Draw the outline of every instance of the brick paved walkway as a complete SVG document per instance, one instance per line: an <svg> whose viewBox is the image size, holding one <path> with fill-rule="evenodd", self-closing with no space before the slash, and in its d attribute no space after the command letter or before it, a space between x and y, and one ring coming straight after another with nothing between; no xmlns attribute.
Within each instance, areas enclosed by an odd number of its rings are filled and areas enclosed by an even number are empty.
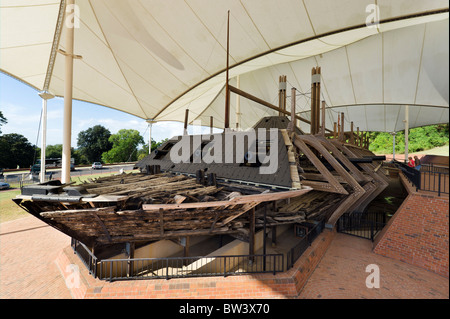
<svg viewBox="0 0 450 319"><path fill-rule="evenodd" d="M63 248L70 245L70 238L34 217L28 217L0 224L0 298L5 299L50 299L71 298L71 295L59 270L54 261Z"/></svg>
<svg viewBox="0 0 450 319"><path fill-rule="evenodd" d="M336 237L317 268L300 294L300 298L320 299L325 298L449 298L449 280L423 269L371 253L371 241L337 233ZM67 288L55 261L61 250L69 245L70 241L68 237L43 223L34 217L28 217L17 220L0 224L0 299L28 298L39 299L73 298ZM368 289L365 284L366 278L369 274L365 272L365 267L370 264L377 264L380 270L381 288Z"/></svg>
<svg viewBox="0 0 450 319"><path fill-rule="evenodd" d="M316 269L301 292L299 298L304 299L395 299L449 299L449 280L432 272L392 259L372 253L372 243L368 240L338 233ZM380 288L366 288L366 278L373 274L373 270L366 271L366 267L371 264L377 265L380 273Z"/></svg>

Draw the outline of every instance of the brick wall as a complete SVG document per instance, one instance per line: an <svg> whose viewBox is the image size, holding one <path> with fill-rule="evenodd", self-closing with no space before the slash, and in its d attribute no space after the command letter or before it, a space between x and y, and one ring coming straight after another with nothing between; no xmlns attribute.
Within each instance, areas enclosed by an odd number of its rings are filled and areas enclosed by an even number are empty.
<svg viewBox="0 0 450 319"><path fill-rule="evenodd" d="M449 197L441 197L431 194L418 193L409 187L406 181L402 177L402 181L408 190L409 194L408 196L380 235L379 235L375 244L374 252L381 255L403 261L410 264L432 271L442 276L449 277Z"/></svg>
<svg viewBox="0 0 450 319"><path fill-rule="evenodd" d="M316 239L313 243L296 262L293 268L286 272L277 274L261 274L220 277L188 278L164 280L165 279L118 281L112 283L95 279L89 274L86 268L72 251L71 247L65 248L56 261L68 286L73 298L97 299L102 298L161 298L165 299L174 298L182 299L195 298L245 299L258 298L284 299L298 297L299 293L325 253L335 235L335 231L326 229ZM73 264L78 267L80 275L77 281L73 280ZM77 282L76 287L72 284Z"/></svg>

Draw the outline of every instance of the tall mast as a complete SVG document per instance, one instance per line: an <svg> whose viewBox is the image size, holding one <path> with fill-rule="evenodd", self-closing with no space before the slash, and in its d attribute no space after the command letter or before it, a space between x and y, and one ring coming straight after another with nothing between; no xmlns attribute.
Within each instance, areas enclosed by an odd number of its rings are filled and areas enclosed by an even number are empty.
<svg viewBox="0 0 450 319"><path fill-rule="evenodd" d="M225 107L225 121L224 128L227 129L231 126L229 126L230 108L230 101L229 80L229 26L230 10L228 10L227 29L227 51L226 72L226 86Z"/></svg>

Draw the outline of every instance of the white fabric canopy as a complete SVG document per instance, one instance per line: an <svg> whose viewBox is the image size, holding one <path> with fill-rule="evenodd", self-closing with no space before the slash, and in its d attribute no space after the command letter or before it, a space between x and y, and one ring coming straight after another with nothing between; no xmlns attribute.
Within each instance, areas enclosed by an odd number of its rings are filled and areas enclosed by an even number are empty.
<svg viewBox="0 0 450 319"><path fill-rule="evenodd" d="M236 76L240 75L240 88L276 105L279 75L287 75L288 85L298 88L297 113L309 119L309 90L311 83L311 67L322 66L322 98L327 103L327 127L331 128L339 113L344 111L346 122L353 121L361 130L380 131L403 130L404 106L409 105L410 127L448 122L449 92L449 67L448 0L378 0L380 24L371 28L366 26L366 20L372 13L373 1L359 0L213 0L76 0L79 27L75 29L75 54L82 57L74 61L74 98L117 109L145 119L160 121L183 121L186 107L190 109L190 121L198 120L207 126L212 115L216 127L223 127L226 50L226 26L227 10L231 11L230 26L230 83L236 83ZM0 0L0 70L42 91L46 90L58 96L64 96L64 56L56 51L65 48L64 1L48 0ZM271 110L241 98L242 127L250 127L262 116L274 114ZM235 98L232 94L230 126L234 127ZM310 126L302 123L301 128L308 132Z"/></svg>

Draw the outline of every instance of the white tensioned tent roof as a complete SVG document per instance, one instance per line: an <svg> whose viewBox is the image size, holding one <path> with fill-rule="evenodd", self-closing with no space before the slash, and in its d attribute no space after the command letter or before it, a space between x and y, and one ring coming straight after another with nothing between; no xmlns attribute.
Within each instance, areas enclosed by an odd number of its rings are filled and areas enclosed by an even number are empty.
<svg viewBox="0 0 450 319"><path fill-rule="evenodd" d="M230 83L235 83L239 74L241 89L277 105L278 75L287 75L288 87L293 86L300 90L296 108L302 117L309 118L309 91L311 84L311 67L320 65L322 72L322 96L327 106L327 127L331 128L339 113L344 111L346 122L353 121L361 130L382 131L403 130L404 105L409 105L410 127L449 122L449 35L448 0L213 0L76 0L79 25L75 30L75 54L83 57L74 61L74 98L117 109L145 119L160 121L184 121L185 109L190 108L190 121L199 120L208 125L210 116L214 116L214 126L223 127L226 50L227 11L230 10ZM64 55L56 51L65 49L65 35L64 12L64 1L48 0L0 0L0 70L30 85L40 91L48 91L58 96L64 96ZM272 110L241 98L242 127L250 127L263 116L275 114ZM230 126L234 127L235 97L231 96ZM366 25L366 19L376 16L381 23L369 29ZM300 124L305 131L309 130L308 124ZM374 10L374 2L380 10Z"/></svg>

